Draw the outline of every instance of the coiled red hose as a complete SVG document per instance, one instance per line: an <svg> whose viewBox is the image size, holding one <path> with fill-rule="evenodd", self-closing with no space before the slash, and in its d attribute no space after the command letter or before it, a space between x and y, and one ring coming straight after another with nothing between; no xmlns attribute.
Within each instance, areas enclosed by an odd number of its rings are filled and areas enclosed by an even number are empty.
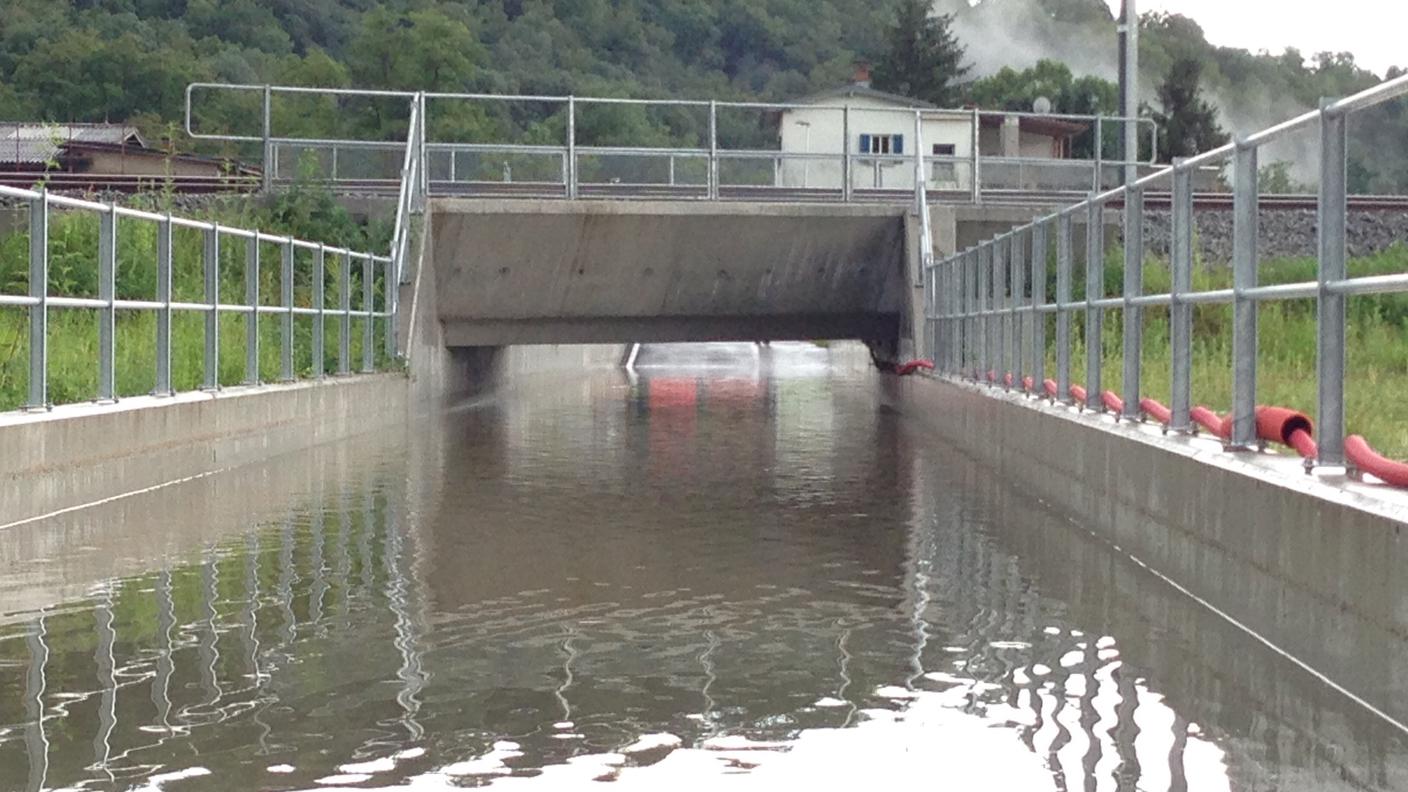
<svg viewBox="0 0 1408 792"><path fill-rule="evenodd" d="M1345 451L1347 459L1354 467L1371 474L1388 484L1398 487L1408 487L1408 463L1391 460L1377 453L1362 436L1352 435L1345 440Z"/></svg>

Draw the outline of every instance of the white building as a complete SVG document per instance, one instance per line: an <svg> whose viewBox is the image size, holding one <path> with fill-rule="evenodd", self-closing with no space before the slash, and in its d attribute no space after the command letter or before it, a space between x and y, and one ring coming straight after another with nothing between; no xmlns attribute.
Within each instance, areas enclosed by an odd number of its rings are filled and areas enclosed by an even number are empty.
<svg viewBox="0 0 1408 792"><path fill-rule="evenodd" d="M851 84L800 99L793 104L816 107L793 107L782 112L780 122L780 148L784 153L812 155L784 159L778 175L782 186L838 189L843 184L843 142L849 133L852 188L914 189L916 110L924 110L921 132L925 156L945 159L926 162L927 187L936 190L968 190L971 186L973 148L976 140L980 158L994 158L997 166L1004 159L1069 159L1072 139L1087 129L1087 125L1058 118L965 110L942 110L929 103L872 89L867 69L861 69Z"/></svg>

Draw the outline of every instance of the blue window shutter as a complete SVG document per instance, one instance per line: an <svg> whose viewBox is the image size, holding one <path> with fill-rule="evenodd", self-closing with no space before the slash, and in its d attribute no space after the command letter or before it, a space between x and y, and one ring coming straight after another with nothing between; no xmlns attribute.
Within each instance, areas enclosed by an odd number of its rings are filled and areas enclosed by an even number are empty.
<svg viewBox="0 0 1408 792"><path fill-rule="evenodd" d="M860 134L860 142L859 153L868 154L870 151L871 136L868 134Z"/></svg>
<svg viewBox="0 0 1408 792"><path fill-rule="evenodd" d="M904 153L903 146L904 136L898 134L893 136L893 153L897 155Z"/></svg>

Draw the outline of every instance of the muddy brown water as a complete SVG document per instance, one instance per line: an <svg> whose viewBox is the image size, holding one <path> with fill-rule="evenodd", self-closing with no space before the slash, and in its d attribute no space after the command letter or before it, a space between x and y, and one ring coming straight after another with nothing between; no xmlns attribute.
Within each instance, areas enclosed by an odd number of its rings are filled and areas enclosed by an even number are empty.
<svg viewBox="0 0 1408 792"><path fill-rule="evenodd" d="M1403 733L1166 584L1085 530L879 404L872 374L840 350L801 345L648 347L635 378L614 370L540 379L413 426L190 482L0 535L0 790L513 788L768 789L1264 790L1397 789L1408 783Z"/></svg>

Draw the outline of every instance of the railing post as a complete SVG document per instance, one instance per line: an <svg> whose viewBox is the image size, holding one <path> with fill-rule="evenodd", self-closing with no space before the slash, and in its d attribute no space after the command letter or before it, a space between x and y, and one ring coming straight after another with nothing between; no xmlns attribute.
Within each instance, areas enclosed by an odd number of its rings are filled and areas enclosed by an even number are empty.
<svg viewBox="0 0 1408 792"><path fill-rule="evenodd" d="M325 374L325 282L326 250L325 245L320 244L314 255L313 280L313 307L316 311L311 337L313 374L315 378L322 379Z"/></svg>
<svg viewBox="0 0 1408 792"><path fill-rule="evenodd" d="M1345 115L1329 112L1329 101L1321 101L1321 174L1318 207L1318 274L1319 290L1317 308L1318 440L1318 465L1339 467L1345 464L1344 441L1346 434L1344 394L1346 330L1346 296L1331 291L1331 285L1345 279L1347 272L1347 121Z"/></svg>
<svg viewBox="0 0 1408 792"><path fill-rule="evenodd" d="M428 136L428 105L424 91L417 94L419 114L417 134L414 140L417 151L416 156L419 177L416 181L418 188L416 195L422 199L429 194L430 189L429 154L426 144ZM411 203L412 207L416 206L416 201L413 196Z"/></svg>
<svg viewBox="0 0 1408 792"><path fill-rule="evenodd" d="M991 243L984 243L978 247L976 268L977 272L977 294L976 307L980 324L979 328L980 338L979 343L977 380L987 382L987 374L991 369L992 358L991 327L989 311L991 307L991 294L990 281L993 252Z"/></svg>
<svg viewBox="0 0 1408 792"><path fill-rule="evenodd" d="M1189 434L1193 430L1190 415L1192 405L1191 382L1192 334L1193 307L1183 297L1192 291L1193 243L1194 220L1193 207L1192 171L1175 171L1173 179L1172 210L1170 331L1171 360L1170 431Z"/></svg>
<svg viewBox="0 0 1408 792"><path fill-rule="evenodd" d="M1092 304L1104 296L1104 229L1103 224L1104 206L1092 200L1089 207L1087 221L1085 337L1086 345L1086 381L1087 397L1085 407L1098 411L1102 409L1103 321L1103 310Z"/></svg>
<svg viewBox="0 0 1408 792"><path fill-rule="evenodd" d="M99 219L98 283L99 298L106 305L99 310L98 388L97 397L99 401L108 402L116 400L115 374L116 347L115 342L115 290L117 237L117 216L115 204L110 203Z"/></svg>
<svg viewBox="0 0 1408 792"><path fill-rule="evenodd" d="M1010 370L1012 374L1015 388L1022 391L1022 380L1024 373L1024 347L1026 335L1025 329L1027 313L1018 311L1025 303L1025 291L1024 244L1026 237L1026 232L1013 233L1010 241L1008 265L1009 269L1010 299L1008 300L1009 318L1008 324L1010 337Z"/></svg>
<svg viewBox="0 0 1408 792"><path fill-rule="evenodd" d="M244 383L254 387L260 384L259 347L259 323L260 237L257 231L247 242L245 276L245 298L248 308L246 324L246 371Z"/></svg>
<svg viewBox="0 0 1408 792"><path fill-rule="evenodd" d="M362 373L372 373L374 369L374 317L373 264L371 255L364 255L363 260L363 309L365 313L365 320L363 328L363 354Z"/></svg>
<svg viewBox="0 0 1408 792"><path fill-rule="evenodd" d="M351 298L351 280L352 256L350 252L345 252L340 256L339 281L339 342L337 375L345 375L350 373Z"/></svg>
<svg viewBox="0 0 1408 792"><path fill-rule="evenodd" d="M1233 279L1234 283L1233 320L1233 375L1231 448L1248 449L1257 445L1255 421L1257 361L1258 303L1245 297L1242 292L1256 287L1258 261L1257 240L1259 220L1258 197L1258 149L1239 141L1235 149L1234 183Z"/></svg>
<svg viewBox="0 0 1408 792"><path fill-rule="evenodd" d="M970 191L971 202L976 205L981 203L981 179L980 132L981 124L980 111L975 107L971 114L971 137L970 142L971 148L970 157L971 162L970 169L971 182Z"/></svg>
<svg viewBox="0 0 1408 792"><path fill-rule="evenodd" d="M842 191L843 201L848 203L852 201L853 196L852 173L852 158L850 146L851 133L849 104L842 107L842 132L843 136L842 157Z"/></svg>
<svg viewBox="0 0 1408 792"><path fill-rule="evenodd" d="M709 155L707 181L707 193L709 200L717 200L719 196L718 132L717 119L717 103L714 99L709 102Z"/></svg>
<svg viewBox="0 0 1408 792"><path fill-rule="evenodd" d="M262 114L263 164L262 180L264 192L272 189L276 166L272 137L272 87L266 84L263 89Z"/></svg>
<svg viewBox="0 0 1408 792"><path fill-rule="evenodd" d="M1068 306L1072 299L1073 241L1073 216L1067 212L1058 216L1057 224L1056 339L1057 391L1056 400L1071 404L1070 390L1071 316Z"/></svg>
<svg viewBox="0 0 1408 792"><path fill-rule="evenodd" d="M1092 191L1097 193L1102 191L1103 185L1102 173L1103 163L1103 127L1102 118L1098 113L1095 118L1094 133L1094 147Z"/></svg>
<svg viewBox="0 0 1408 792"><path fill-rule="evenodd" d="M30 235L29 240L29 296L39 302L29 308L29 373L27 410L45 410L49 408L47 388L47 327L49 267L48 250L49 210L47 189L41 189L39 197L30 199L29 204Z"/></svg>
<svg viewBox="0 0 1408 792"><path fill-rule="evenodd" d="M964 372L972 379L977 379L981 341L979 320L975 313L979 306L978 297L979 279L977 275L979 256L978 251L971 249L963 255L963 301L962 308L965 326L964 335Z"/></svg>
<svg viewBox="0 0 1408 792"><path fill-rule="evenodd" d="M1031 369L1035 388L1039 393L1045 378L1046 323L1045 314L1040 310L1046 305L1046 294L1048 231L1046 223L1037 223L1031 230L1031 262L1032 350Z"/></svg>
<svg viewBox="0 0 1408 792"><path fill-rule="evenodd" d="M294 380L293 334L294 328L294 248L291 242L286 241L281 244L281 303L282 311L280 315L281 340L281 380L286 382Z"/></svg>
<svg viewBox="0 0 1408 792"><path fill-rule="evenodd" d="M205 316L204 329L204 389L214 391L219 389L219 331L220 327L219 302L219 274L220 240L219 225L203 230L203 256L204 296L209 309Z"/></svg>
<svg viewBox="0 0 1408 792"><path fill-rule="evenodd" d="M169 396L173 394L171 361L172 281L172 223L170 213L157 223L157 301L163 305L157 310L156 345L156 381L153 393L157 396Z"/></svg>
<svg viewBox="0 0 1408 792"><path fill-rule="evenodd" d="M384 325L384 350L388 360L395 360L397 352L397 326L396 317L397 311L396 300L391 299L394 292L391 280L394 266L394 258L386 261L386 273L384 281L383 310L387 316Z"/></svg>
<svg viewBox="0 0 1408 792"><path fill-rule="evenodd" d="M1143 280L1144 240L1143 236L1144 198L1143 188L1130 187L1126 190L1124 220L1124 249L1123 362L1122 390L1123 410L1120 418L1138 421L1142 416L1140 404L1143 327L1143 308L1131 303L1133 299L1143 295Z"/></svg>
<svg viewBox="0 0 1408 792"><path fill-rule="evenodd" d="M576 139L576 101L575 96L568 96L567 128L566 133L567 140L566 167L566 188L567 198L575 200L578 196L578 185Z"/></svg>

